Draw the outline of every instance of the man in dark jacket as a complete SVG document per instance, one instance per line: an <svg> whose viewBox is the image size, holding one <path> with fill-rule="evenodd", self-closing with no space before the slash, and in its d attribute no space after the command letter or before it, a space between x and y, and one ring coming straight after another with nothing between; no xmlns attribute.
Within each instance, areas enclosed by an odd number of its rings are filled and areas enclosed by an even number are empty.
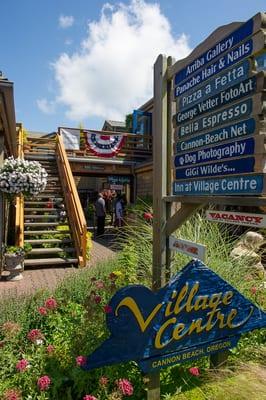
<svg viewBox="0 0 266 400"><path fill-rule="evenodd" d="M97 219L97 236L102 235L104 234L105 220L106 214L105 201L101 192L100 194L99 192L98 197L95 203L95 212Z"/></svg>

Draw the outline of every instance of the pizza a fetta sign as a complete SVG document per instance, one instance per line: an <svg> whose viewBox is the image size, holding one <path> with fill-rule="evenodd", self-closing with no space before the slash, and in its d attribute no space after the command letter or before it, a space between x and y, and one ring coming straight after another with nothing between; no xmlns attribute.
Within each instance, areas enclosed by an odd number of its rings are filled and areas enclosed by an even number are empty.
<svg viewBox="0 0 266 400"><path fill-rule="evenodd" d="M266 39L265 23L266 19L264 13L259 13L245 23L235 23L219 28L195 49L186 59L178 61L172 68L174 75L174 95L176 102L176 113L174 117L175 136L173 166L174 170L173 195L260 195L266 193L266 185L264 177L264 170L266 159L264 140L266 129L266 125L259 116L264 113L263 100L263 93L266 87L265 71L256 70L253 57L259 55L264 48Z"/></svg>
<svg viewBox="0 0 266 400"><path fill-rule="evenodd" d="M213 222L219 222L253 227L264 228L266 227L266 215L262 214L240 212L224 211L212 210L206 210L206 219Z"/></svg>

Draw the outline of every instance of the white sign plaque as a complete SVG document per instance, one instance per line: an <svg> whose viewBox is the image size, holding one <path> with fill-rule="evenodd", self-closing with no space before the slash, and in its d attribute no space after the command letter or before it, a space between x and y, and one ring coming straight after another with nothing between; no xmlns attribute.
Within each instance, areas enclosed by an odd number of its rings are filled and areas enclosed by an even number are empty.
<svg viewBox="0 0 266 400"><path fill-rule="evenodd" d="M203 261L205 261L206 250L206 246L190 241L181 239L177 239L176 237L172 236L170 236L169 240L169 244L170 250L179 252L180 253L185 254L191 257L199 259Z"/></svg>
<svg viewBox="0 0 266 400"><path fill-rule="evenodd" d="M206 210L206 219L213 222L219 222L253 227L262 228L266 227L266 215L262 214L249 213L243 212L224 211L212 210Z"/></svg>

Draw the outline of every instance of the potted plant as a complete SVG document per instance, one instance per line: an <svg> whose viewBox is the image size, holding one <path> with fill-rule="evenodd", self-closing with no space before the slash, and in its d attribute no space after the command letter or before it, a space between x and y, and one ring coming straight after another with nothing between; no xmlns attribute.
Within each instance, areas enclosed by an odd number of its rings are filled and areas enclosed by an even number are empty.
<svg viewBox="0 0 266 400"><path fill-rule="evenodd" d="M5 266L5 270L9 271L11 273L10 274L7 278L7 280L12 281L17 281L22 279L23 278L22 273L24 269L24 260L25 254L31 251L32 247L30 244L26 243L23 247L21 246L6 246L4 249Z"/></svg>
<svg viewBox="0 0 266 400"><path fill-rule="evenodd" d="M47 177L48 175L46 171L39 162L25 160L21 158L14 159L13 157L8 157L0 170L0 191L2 191L6 199L5 222L6 232L5 230L4 249L7 245L7 235L9 215L10 204L13 203L16 197L22 195L26 197L33 197L37 195L45 189L47 182ZM13 255L20 256L25 255L25 246L22 248L12 246L13 250ZM9 258L5 257L5 261Z"/></svg>

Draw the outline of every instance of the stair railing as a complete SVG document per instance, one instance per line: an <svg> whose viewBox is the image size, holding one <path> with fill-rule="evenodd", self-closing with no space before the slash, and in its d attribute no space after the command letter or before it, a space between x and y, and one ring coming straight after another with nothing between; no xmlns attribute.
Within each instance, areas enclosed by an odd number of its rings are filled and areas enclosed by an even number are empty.
<svg viewBox="0 0 266 400"><path fill-rule="evenodd" d="M74 242L80 267L86 266L87 226L83 210L81 204L73 176L67 156L61 135L57 133L56 144L56 156L59 174L63 192L64 199L71 230L73 235Z"/></svg>
<svg viewBox="0 0 266 400"><path fill-rule="evenodd" d="M24 245L24 198L22 194L16 197L16 201L15 208L16 206L15 217L15 241L17 246L19 246L23 247ZM22 124L17 124L17 154L19 158L24 158L23 145L23 129Z"/></svg>

